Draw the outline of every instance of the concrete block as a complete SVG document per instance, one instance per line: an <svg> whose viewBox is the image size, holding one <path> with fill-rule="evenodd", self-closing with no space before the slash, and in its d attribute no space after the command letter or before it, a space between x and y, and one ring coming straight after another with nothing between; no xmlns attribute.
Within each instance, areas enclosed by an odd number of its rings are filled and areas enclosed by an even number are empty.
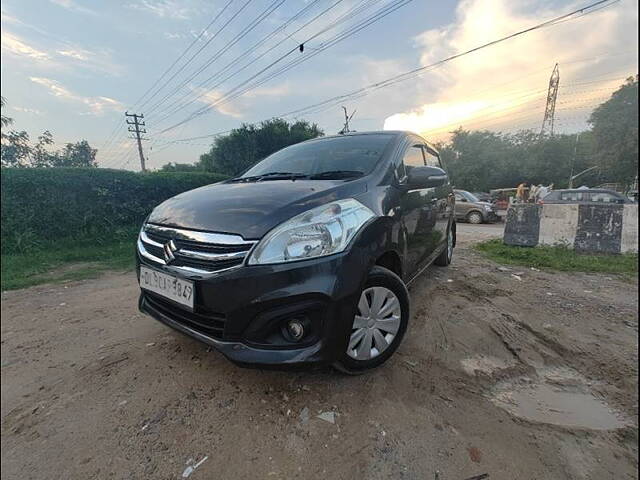
<svg viewBox="0 0 640 480"><path fill-rule="evenodd" d="M541 209L540 218L539 244L546 245L556 245L560 244L573 248L578 228L579 210L579 204L544 204Z"/></svg>
<svg viewBox="0 0 640 480"><path fill-rule="evenodd" d="M576 251L595 253L621 253L622 221L623 205L579 205L579 212L578 229L574 245Z"/></svg>
<svg viewBox="0 0 640 480"><path fill-rule="evenodd" d="M510 207L507 212L507 216L503 240L506 245L526 246L536 246L538 243L540 224L540 212L541 206L533 204L518 204Z"/></svg>
<svg viewBox="0 0 640 480"><path fill-rule="evenodd" d="M621 253L638 253L638 204L623 205L622 224Z"/></svg>

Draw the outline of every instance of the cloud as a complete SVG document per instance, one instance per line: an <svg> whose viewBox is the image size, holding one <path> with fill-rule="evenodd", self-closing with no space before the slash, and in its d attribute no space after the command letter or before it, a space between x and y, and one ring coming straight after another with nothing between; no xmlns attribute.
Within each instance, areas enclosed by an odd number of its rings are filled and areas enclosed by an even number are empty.
<svg viewBox="0 0 640 480"><path fill-rule="evenodd" d="M137 10L147 12L161 18L171 18L183 20L189 19L192 14L192 9L187 6L182 2L174 0L139 0L138 2L127 5L127 7Z"/></svg>
<svg viewBox="0 0 640 480"><path fill-rule="evenodd" d="M97 15L97 12L93 10L78 4L73 0L50 0L50 2L61 7L71 11L75 11L81 13L93 15Z"/></svg>
<svg viewBox="0 0 640 480"><path fill-rule="evenodd" d="M234 118L239 118L243 117L245 111L250 108L250 100L258 98L272 97L274 98L286 96L291 90L289 84L287 83L278 86L257 88L231 101L226 101L216 105L217 102L224 96L225 92L217 89L207 91L203 89L199 89L193 88L192 91L198 95L200 102L212 107L212 109L224 115L230 116Z"/></svg>
<svg viewBox="0 0 640 480"><path fill-rule="evenodd" d="M48 37L50 48L46 50L38 46L29 43L23 38L3 28L1 38L2 51L13 57L38 63L49 68L61 69L80 68L116 76L122 75L124 69L113 61L111 51L104 49L91 51L74 44Z"/></svg>
<svg viewBox="0 0 640 480"><path fill-rule="evenodd" d="M13 110L18 112L25 113L37 116L42 116L44 113L38 109L22 107L17 106L13 106L12 108Z"/></svg>
<svg viewBox="0 0 640 480"><path fill-rule="evenodd" d="M28 44L18 37L10 33L3 29L1 36L1 48L7 53L15 56L26 57L33 60L41 62L47 62L52 60L51 56L46 52L38 49Z"/></svg>
<svg viewBox="0 0 640 480"><path fill-rule="evenodd" d="M542 121L548 80L555 62L559 62L561 76L556 119L561 129L565 118L565 126L582 124L593 106L622 82L622 78L637 71L637 38L638 7L632 0L624 0L612 7L556 26L539 30L454 60L412 81L419 90L417 105L407 111L400 112L386 118L384 128L413 130L435 139L448 136L448 132L461 125L470 128L494 128L504 130L526 127L537 127ZM577 8L577 3L549 9L547 2L541 5L527 0L464 0L458 4L454 23L424 32L415 39L417 48L421 49L421 64L425 65L523 29ZM592 80L595 84L578 86Z"/></svg>
<svg viewBox="0 0 640 480"><path fill-rule="evenodd" d="M88 108L88 111L79 113L86 115L101 115L110 110L120 112L124 110L124 105L120 102L111 98L102 96L90 97L81 96L72 92L58 82L49 78L39 77L28 77L31 81L48 89L52 95L65 101L83 104Z"/></svg>
<svg viewBox="0 0 640 480"><path fill-rule="evenodd" d="M217 90L204 91L200 90L193 90L202 95L200 98L200 102L204 103L212 107L212 109L224 115L230 116L234 118L242 118L242 113L238 107L233 102L229 102L218 105L215 105L224 95L223 91Z"/></svg>

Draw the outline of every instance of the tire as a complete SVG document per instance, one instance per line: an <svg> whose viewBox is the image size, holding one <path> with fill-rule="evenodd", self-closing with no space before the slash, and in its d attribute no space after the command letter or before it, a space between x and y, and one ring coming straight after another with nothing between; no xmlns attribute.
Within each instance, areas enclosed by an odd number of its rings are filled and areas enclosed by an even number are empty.
<svg viewBox="0 0 640 480"><path fill-rule="evenodd" d="M455 224L452 224L447 231L447 242L446 247L440 255L434 260L434 264L440 266L446 267L451 263L454 249L456 241L456 231Z"/></svg>
<svg viewBox="0 0 640 480"><path fill-rule="evenodd" d="M380 266L374 266L370 272L360 297L347 344L348 348L334 365L335 368L344 373L355 375L379 366L391 357L401 342L406 331L410 314L409 297L407 288L403 281L393 272ZM378 309L381 313L378 322L373 310L379 297L378 295L386 295L383 302L379 304ZM357 322L363 327L356 327ZM367 310L371 312L370 319ZM397 322L394 316L399 316ZM361 340L356 341L359 335Z"/></svg>
<svg viewBox="0 0 640 480"><path fill-rule="evenodd" d="M476 211L472 211L466 217L468 222L472 224L479 224L483 223L483 217L481 213Z"/></svg>

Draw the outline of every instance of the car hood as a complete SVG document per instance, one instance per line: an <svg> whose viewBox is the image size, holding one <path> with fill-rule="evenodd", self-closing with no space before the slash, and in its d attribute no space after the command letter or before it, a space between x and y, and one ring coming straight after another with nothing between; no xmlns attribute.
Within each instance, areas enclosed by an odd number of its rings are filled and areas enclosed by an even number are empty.
<svg viewBox="0 0 640 480"><path fill-rule="evenodd" d="M230 183L224 182L202 187L182 193L167 200L153 210L147 221L154 224L181 228L241 235L245 240L258 239L279 224L298 214L315 207L335 200L353 197L366 192L367 187L365 179L350 180L299 180L276 180L242 183Z"/></svg>

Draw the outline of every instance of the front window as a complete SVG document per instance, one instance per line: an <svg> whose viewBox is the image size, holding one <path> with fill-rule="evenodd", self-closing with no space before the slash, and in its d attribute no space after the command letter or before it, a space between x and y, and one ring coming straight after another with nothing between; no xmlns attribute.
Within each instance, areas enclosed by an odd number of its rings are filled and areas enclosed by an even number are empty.
<svg viewBox="0 0 640 480"><path fill-rule="evenodd" d="M468 202L475 203L480 201L476 196L469 192L465 191L461 192L461 194L466 198Z"/></svg>
<svg viewBox="0 0 640 480"><path fill-rule="evenodd" d="M380 134L376 135L357 135L322 139L296 144L283 149L269 156L243 174L242 177L250 177L263 175L276 172L283 172L307 175L317 175L325 172L344 171L350 171L364 175L368 174L373 170L393 137L389 134Z"/></svg>

